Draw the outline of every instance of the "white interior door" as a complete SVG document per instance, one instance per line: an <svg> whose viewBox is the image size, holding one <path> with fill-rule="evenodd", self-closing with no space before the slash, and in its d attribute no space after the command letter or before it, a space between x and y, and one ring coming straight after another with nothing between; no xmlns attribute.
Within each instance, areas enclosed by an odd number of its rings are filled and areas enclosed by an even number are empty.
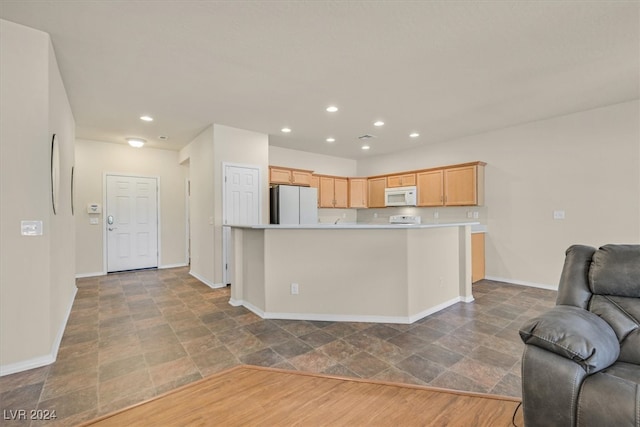
<svg viewBox="0 0 640 427"><path fill-rule="evenodd" d="M152 178L110 175L106 176L106 198L105 221L107 240L107 272L111 272L140 269L158 267L158 231L157 178Z"/></svg>
<svg viewBox="0 0 640 427"><path fill-rule="evenodd" d="M257 166L245 166L225 164L223 169L224 171L223 210L223 225L252 225L259 224L261 216L260 185L260 168ZM232 283L231 271L228 267L230 256L231 247L230 242L230 227L223 226L223 279L225 284Z"/></svg>

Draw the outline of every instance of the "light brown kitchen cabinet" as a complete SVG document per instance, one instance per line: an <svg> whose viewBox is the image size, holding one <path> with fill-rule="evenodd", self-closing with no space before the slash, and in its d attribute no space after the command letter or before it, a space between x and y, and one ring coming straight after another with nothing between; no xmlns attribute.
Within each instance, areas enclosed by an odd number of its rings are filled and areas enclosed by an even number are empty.
<svg viewBox="0 0 640 427"><path fill-rule="evenodd" d="M387 178L386 187L389 188L409 186L416 186L416 173L411 173L409 174L401 174L389 176Z"/></svg>
<svg viewBox="0 0 640 427"><path fill-rule="evenodd" d="M482 205L484 202L484 168L482 164L474 164L465 166L449 168L444 169L444 206L461 206Z"/></svg>
<svg viewBox="0 0 640 427"><path fill-rule="evenodd" d="M417 206L444 206L444 200L443 175L443 170L431 170L429 171L421 172L417 173L417 191L418 195Z"/></svg>
<svg viewBox="0 0 640 427"><path fill-rule="evenodd" d="M370 178L367 180L368 186L368 208L380 208L385 207L385 190L387 181L386 177L379 177L377 178Z"/></svg>
<svg viewBox="0 0 640 427"><path fill-rule="evenodd" d="M320 183L320 179L318 175L312 174L310 181L310 187L318 189L317 194L317 202L318 208L320 205L320 189L319 191Z"/></svg>
<svg viewBox="0 0 640 427"><path fill-rule="evenodd" d="M348 178L349 186L349 208L367 208L367 194L368 190L366 178Z"/></svg>
<svg viewBox="0 0 640 427"><path fill-rule="evenodd" d="M324 208L348 208L348 179L346 178L325 176L319 176L319 186L320 200L319 207Z"/></svg>
<svg viewBox="0 0 640 427"><path fill-rule="evenodd" d="M274 166L270 166L269 172L270 170L269 179L270 184L283 184L287 185L310 186L311 183L312 171L306 170L289 168Z"/></svg>
<svg viewBox="0 0 640 427"><path fill-rule="evenodd" d="M472 284L480 280L484 279L485 275L485 233L472 233L471 236L472 270Z"/></svg>

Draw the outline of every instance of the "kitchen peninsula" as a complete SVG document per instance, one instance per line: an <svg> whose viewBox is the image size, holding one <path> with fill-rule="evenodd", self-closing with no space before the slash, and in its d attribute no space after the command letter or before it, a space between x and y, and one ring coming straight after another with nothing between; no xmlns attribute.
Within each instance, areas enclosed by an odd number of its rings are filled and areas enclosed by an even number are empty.
<svg viewBox="0 0 640 427"><path fill-rule="evenodd" d="M231 305L242 305L264 318L329 321L353 321L409 324L459 301L473 302L471 282L471 226L478 223L446 223L448 224L393 225L340 224L232 226L231 287Z"/></svg>

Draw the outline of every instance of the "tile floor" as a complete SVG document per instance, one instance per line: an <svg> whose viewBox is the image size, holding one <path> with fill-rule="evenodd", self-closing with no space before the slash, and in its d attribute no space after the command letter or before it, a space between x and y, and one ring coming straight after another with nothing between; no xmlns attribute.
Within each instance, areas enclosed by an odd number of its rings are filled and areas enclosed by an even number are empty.
<svg viewBox="0 0 640 427"><path fill-rule="evenodd" d="M411 325L277 320L264 320L244 308L228 305L229 288L212 290L188 274L188 268L123 273L77 280L78 291L56 361L52 365L0 378L0 424L27 426L29 421L12 421L8 410L56 410L57 419L51 424L72 425L144 400L238 364L247 364L425 385L514 396L520 396L520 358L523 348L517 332L523 322L554 305L557 292L488 281L477 282L473 287L474 303L459 303ZM35 421L30 425L49 424Z"/></svg>

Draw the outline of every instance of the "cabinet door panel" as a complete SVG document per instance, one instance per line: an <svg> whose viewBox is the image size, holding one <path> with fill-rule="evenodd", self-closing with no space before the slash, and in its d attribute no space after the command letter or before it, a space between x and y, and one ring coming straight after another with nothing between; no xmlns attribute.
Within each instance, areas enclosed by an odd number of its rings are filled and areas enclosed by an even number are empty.
<svg viewBox="0 0 640 427"><path fill-rule="evenodd" d="M367 208L367 180L364 178L354 178L349 180L349 207L354 208Z"/></svg>
<svg viewBox="0 0 640 427"><path fill-rule="evenodd" d="M368 179L368 208L378 208L385 207L385 187L387 182L386 178L382 177L383 178L376 178Z"/></svg>
<svg viewBox="0 0 640 427"><path fill-rule="evenodd" d="M476 166L469 166L459 168L445 169L444 173L445 205L453 206L477 205Z"/></svg>
<svg viewBox="0 0 640 427"><path fill-rule="evenodd" d="M335 202L334 207L339 208L348 208L348 180L345 178L334 178L334 198Z"/></svg>
<svg viewBox="0 0 640 427"><path fill-rule="evenodd" d="M418 202L418 206L441 206L444 204L443 183L443 170L436 170L433 171L418 173L417 178Z"/></svg>
<svg viewBox="0 0 640 427"><path fill-rule="evenodd" d="M291 173L291 178L292 184L296 185L305 186L310 186L311 182L311 172L292 170Z"/></svg>
<svg viewBox="0 0 640 427"><path fill-rule="evenodd" d="M329 177L320 177L319 185L320 203L319 207L326 208L330 208L334 207L334 179Z"/></svg>
<svg viewBox="0 0 640 427"><path fill-rule="evenodd" d="M277 184L291 184L291 171L287 169L270 168L270 183Z"/></svg>

